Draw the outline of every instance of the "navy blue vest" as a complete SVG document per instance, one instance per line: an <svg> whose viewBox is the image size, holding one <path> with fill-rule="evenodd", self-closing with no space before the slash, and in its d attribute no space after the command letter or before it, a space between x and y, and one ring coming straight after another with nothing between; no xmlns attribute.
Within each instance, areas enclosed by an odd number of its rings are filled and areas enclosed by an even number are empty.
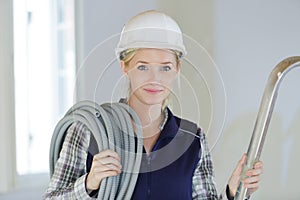
<svg viewBox="0 0 300 200"><path fill-rule="evenodd" d="M142 159L139 176L131 199L134 200L177 200L187 200L192 199L192 180L193 174L201 155L201 148L199 140L196 136L199 132L196 124L176 117L168 109L168 119L159 137L150 154L146 156L145 149ZM89 153L87 161L87 169L90 170L92 161L92 157Z"/></svg>

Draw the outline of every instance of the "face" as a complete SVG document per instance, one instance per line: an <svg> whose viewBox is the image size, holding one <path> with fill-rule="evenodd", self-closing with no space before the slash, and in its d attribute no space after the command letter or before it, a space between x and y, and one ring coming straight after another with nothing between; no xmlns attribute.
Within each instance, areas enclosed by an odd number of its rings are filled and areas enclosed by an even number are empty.
<svg viewBox="0 0 300 200"><path fill-rule="evenodd" d="M149 105L154 105L158 104L162 105L163 101L169 96L171 88L180 68L180 63L177 62L176 55L172 52L167 50L157 49L139 49L127 66L121 62L121 65L124 72L129 78L130 82L131 91L130 98L134 98L144 104Z"/></svg>

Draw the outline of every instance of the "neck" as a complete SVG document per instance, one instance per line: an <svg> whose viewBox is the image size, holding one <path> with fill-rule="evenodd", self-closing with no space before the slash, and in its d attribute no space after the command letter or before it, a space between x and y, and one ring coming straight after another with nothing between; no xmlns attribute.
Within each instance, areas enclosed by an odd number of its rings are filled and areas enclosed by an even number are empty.
<svg viewBox="0 0 300 200"><path fill-rule="evenodd" d="M137 114L141 122L141 125L143 129L151 129L156 127L158 129L161 122L163 118L162 113L162 106L161 104L147 105L139 101L138 99L134 98L130 98L128 102L130 106Z"/></svg>

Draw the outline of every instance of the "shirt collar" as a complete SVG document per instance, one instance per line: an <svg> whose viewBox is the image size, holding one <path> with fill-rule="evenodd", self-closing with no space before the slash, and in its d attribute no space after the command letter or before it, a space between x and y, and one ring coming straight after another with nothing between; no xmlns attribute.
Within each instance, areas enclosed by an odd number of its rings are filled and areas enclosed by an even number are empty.
<svg viewBox="0 0 300 200"><path fill-rule="evenodd" d="M165 108L163 111L163 119L159 127L159 130L162 131L164 127L167 122L169 114L167 113L169 112L168 108Z"/></svg>
<svg viewBox="0 0 300 200"><path fill-rule="evenodd" d="M161 126L161 135L160 133L161 138L171 137L172 138L176 136L179 128L178 124L180 123L180 119L174 116L170 109L168 108L167 107L164 111L165 115L164 115L165 117Z"/></svg>
<svg viewBox="0 0 300 200"><path fill-rule="evenodd" d="M175 117L171 111L167 106L165 109L164 107L163 113L164 117L162 122L159 127L159 128L161 132L160 137L162 138L171 137L171 138L175 137L178 131L179 127L178 125L180 122L179 118ZM127 99L123 98L118 102L127 104Z"/></svg>

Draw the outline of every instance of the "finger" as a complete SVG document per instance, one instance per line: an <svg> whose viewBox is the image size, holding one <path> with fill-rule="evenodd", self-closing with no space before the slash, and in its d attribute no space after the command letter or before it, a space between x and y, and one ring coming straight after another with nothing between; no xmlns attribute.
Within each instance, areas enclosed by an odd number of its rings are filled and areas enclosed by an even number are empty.
<svg viewBox="0 0 300 200"><path fill-rule="evenodd" d="M102 151L95 155L94 156L95 159L99 159L107 157L112 157L120 161L121 160L119 156L115 151L108 149L103 151Z"/></svg>
<svg viewBox="0 0 300 200"><path fill-rule="evenodd" d="M244 153L241 159L242 160L242 164L245 164L247 159L247 155L248 154Z"/></svg>
<svg viewBox="0 0 300 200"><path fill-rule="evenodd" d="M112 164L108 164L106 165L95 165L93 168L93 172L98 173L109 171L118 171L116 172L121 173L121 168Z"/></svg>
<svg viewBox="0 0 300 200"><path fill-rule="evenodd" d="M111 170L109 171L107 171L99 173L94 173L93 175L93 179L94 177L96 181L97 180L98 183L100 183L102 179L103 180L105 178L113 176L117 176L119 173L117 171Z"/></svg>
<svg viewBox="0 0 300 200"><path fill-rule="evenodd" d="M239 160L237 165L233 173L233 174L238 175L240 175L242 171L242 170L247 158L246 154L243 154L242 158Z"/></svg>
<svg viewBox="0 0 300 200"><path fill-rule="evenodd" d="M121 169L122 167L119 156L114 151L110 150L106 150L96 154L93 158L93 162L94 164L99 166L100 165L114 164L116 166Z"/></svg>
<svg viewBox="0 0 300 200"><path fill-rule="evenodd" d="M95 163L96 162L103 165L107 165L112 164L118 167L118 168L122 168L120 161L115 159L116 158L110 157L106 157L99 159L95 159Z"/></svg>
<svg viewBox="0 0 300 200"><path fill-rule="evenodd" d="M260 176L252 176L254 177L249 177L245 178L242 182L246 185L249 185L259 183L260 179Z"/></svg>
<svg viewBox="0 0 300 200"><path fill-rule="evenodd" d="M119 173L113 170L109 171L108 171L101 173L102 179L105 178L113 176L117 176Z"/></svg>
<svg viewBox="0 0 300 200"><path fill-rule="evenodd" d="M259 187L259 182L254 182L250 183L244 183L244 187L248 189L255 190L257 190Z"/></svg>
<svg viewBox="0 0 300 200"><path fill-rule="evenodd" d="M263 162L259 161L255 163L254 166L255 169L259 168L263 168Z"/></svg>
<svg viewBox="0 0 300 200"><path fill-rule="evenodd" d="M247 171L245 175L249 177L254 176L258 176L262 174L263 173L263 169L261 168L255 168L257 169L252 169Z"/></svg>

